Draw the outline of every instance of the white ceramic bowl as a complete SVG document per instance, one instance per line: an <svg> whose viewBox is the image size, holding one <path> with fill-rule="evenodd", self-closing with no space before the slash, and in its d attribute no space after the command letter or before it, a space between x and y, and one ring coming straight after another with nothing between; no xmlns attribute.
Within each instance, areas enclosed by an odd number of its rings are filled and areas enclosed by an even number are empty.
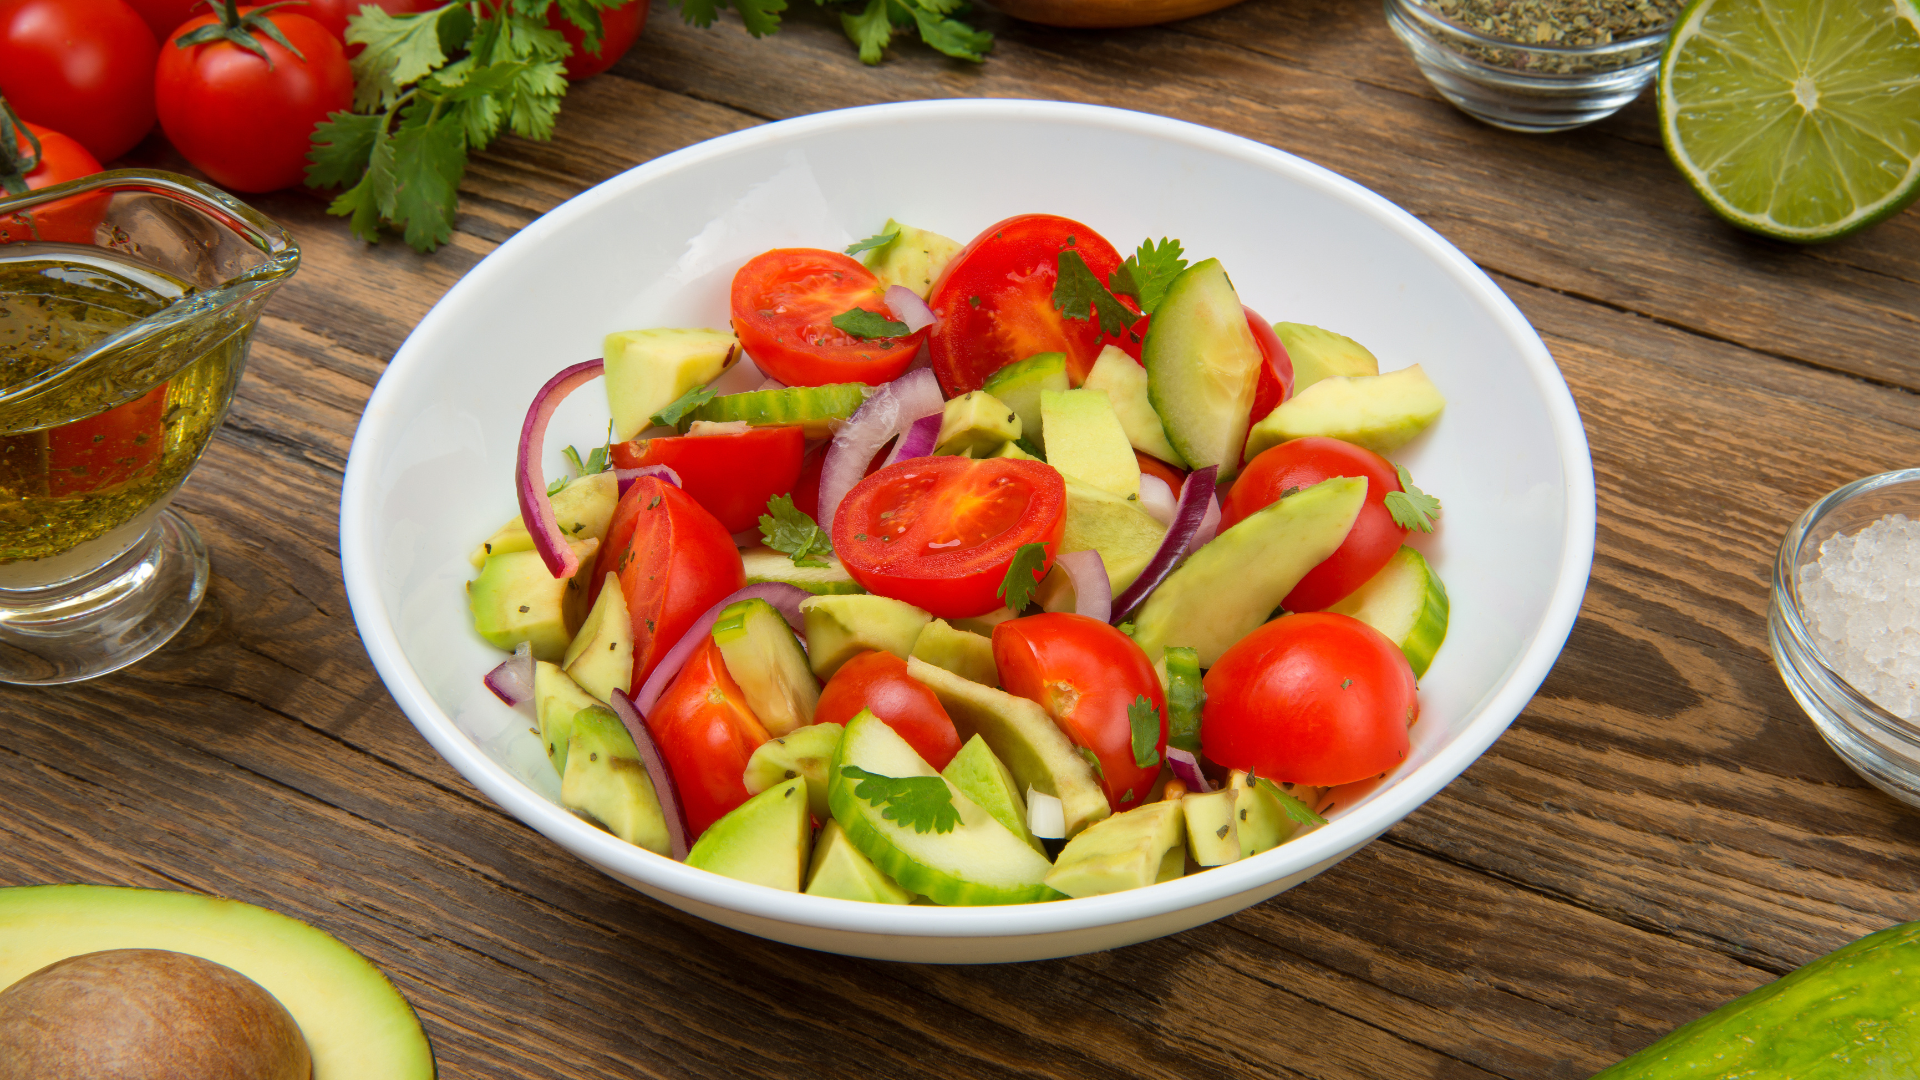
<svg viewBox="0 0 1920 1080"><path fill-rule="evenodd" d="M422 735L476 787L536 830L606 873L663 902L743 931L810 948L911 962L990 962L1035 959L1107 949L1179 931L1248 907L1327 869L1402 819L1479 757L1524 707L1556 659L1581 603L1593 552L1595 507L1590 457L1574 402L1546 348L1514 305L1467 258L1421 222L1365 188L1299 158L1229 134L1149 115L1062 102L959 100L873 106L779 122L714 139L647 163L586 192L526 227L462 279L414 330L378 383L352 445L342 500L342 558L353 615L380 676ZM559 367L598 355L605 332L651 326L726 326L730 276L746 258L777 245L838 248L877 231L889 216L963 240L1019 212L1055 212L1087 223L1127 252L1144 237L1178 237L1192 257L1220 256L1245 301L1270 318L1309 322L1354 335L1393 369L1420 361L1450 401L1442 420L1396 456L1446 507L1440 531L1416 540L1445 579L1453 605L1449 636L1426 678L1410 758L1382 787L1336 813L1329 825L1268 853L1151 888L1086 899L1000 908L891 907L790 894L705 873L623 843L559 807L557 781L527 723L484 690L480 677L500 659L471 630L463 597L470 549L515 511L511 483L517 433L533 392ZM605 397L589 389L566 402L550 433L549 475L560 474L559 446L599 444L605 433Z"/></svg>

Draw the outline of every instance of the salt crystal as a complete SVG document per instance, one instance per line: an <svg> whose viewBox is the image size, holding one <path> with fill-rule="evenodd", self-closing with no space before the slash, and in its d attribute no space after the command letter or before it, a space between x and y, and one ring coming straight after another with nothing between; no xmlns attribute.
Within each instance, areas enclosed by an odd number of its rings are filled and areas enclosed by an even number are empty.
<svg viewBox="0 0 1920 1080"><path fill-rule="evenodd" d="M1828 662L1850 684L1887 711L1906 720L1920 719L1920 523L1898 513L1881 518L1850 537L1838 534L1821 543L1817 560L1801 568L1801 597L1806 620Z"/></svg>

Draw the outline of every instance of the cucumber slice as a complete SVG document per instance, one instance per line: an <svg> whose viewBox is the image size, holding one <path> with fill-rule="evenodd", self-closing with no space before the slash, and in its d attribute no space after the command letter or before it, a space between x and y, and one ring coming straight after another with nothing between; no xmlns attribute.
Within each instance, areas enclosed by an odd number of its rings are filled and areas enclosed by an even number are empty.
<svg viewBox="0 0 1920 1080"><path fill-rule="evenodd" d="M805 653L784 617L767 601L753 597L726 606L715 621L711 632L728 672L741 689L749 708L771 735L778 737L811 723L820 692Z"/></svg>
<svg viewBox="0 0 1920 1080"><path fill-rule="evenodd" d="M1201 752L1200 735L1201 715L1206 696L1196 650L1190 647L1169 646L1161 659L1166 673L1164 684L1168 709L1168 745L1197 754Z"/></svg>
<svg viewBox="0 0 1920 1080"><path fill-rule="evenodd" d="M1065 353L1051 352L1036 354L998 369L987 380L982 389L1005 404L1017 414L1021 421L1023 436L1044 452L1045 445L1039 396L1046 390L1064 391L1069 388Z"/></svg>
<svg viewBox="0 0 1920 1080"><path fill-rule="evenodd" d="M1445 638L1449 619L1449 601L1443 583L1417 550L1403 545L1374 577L1327 610L1358 618L1397 644L1406 656L1417 679L1423 676Z"/></svg>
<svg viewBox="0 0 1920 1080"><path fill-rule="evenodd" d="M680 430L684 433L697 420L717 422L744 422L754 426L801 426L807 439L827 438L866 401L873 388L859 382L816 386L797 386L718 396L702 404L682 418Z"/></svg>
<svg viewBox="0 0 1920 1080"><path fill-rule="evenodd" d="M747 584L774 582L791 584L815 595L840 595L865 593L864 589L851 579L836 556L824 556L829 565L822 567L803 567L795 565L789 556L762 546L756 546L740 551Z"/></svg>
<svg viewBox="0 0 1920 1080"><path fill-rule="evenodd" d="M1143 344L1141 356L1148 374L1148 397L1162 421L1167 439L1193 469L1217 464L1221 481L1236 475L1249 427L1261 358L1238 296L1218 259L1209 259L1189 267L1175 278L1154 314Z"/></svg>
<svg viewBox="0 0 1920 1080"><path fill-rule="evenodd" d="M833 767L829 798L833 814L856 848L902 887L944 905L990 905L1035 902L1059 898L1060 894L1043 883L1050 866L1046 859L943 778L960 819L951 832L917 832L911 827L883 817L883 809L854 794L857 782L842 772L849 765L886 777L939 776L897 733L865 710L849 722Z"/></svg>

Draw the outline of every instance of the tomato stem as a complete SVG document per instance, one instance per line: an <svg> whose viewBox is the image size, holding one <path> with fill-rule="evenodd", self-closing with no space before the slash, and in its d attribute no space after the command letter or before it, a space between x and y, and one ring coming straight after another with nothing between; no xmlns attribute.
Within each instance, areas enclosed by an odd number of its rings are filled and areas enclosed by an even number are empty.
<svg viewBox="0 0 1920 1080"><path fill-rule="evenodd" d="M24 195L30 190L26 177L39 166L42 155L42 148L38 138L18 117L4 98L0 96L0 186L8 195ZM31 154L22 154L18 144L22 136L31 148Z"/></svg>
<svg viewBox="0 0 1920 1080"><path fill-rule="evenodd" d="M268 15L274 9L290 5L306 5L309 0L280 0L254 9L243 16L239 12L238 0L218 0L223 6L216 9L216 21L183 34L174 40L176 47L184 49L201 44L223 40L255 54L268 64L269 71L274 67L274 61L253 33L257 31L291 53L304 64L306 58L303 53L290 42Z"/></svg>

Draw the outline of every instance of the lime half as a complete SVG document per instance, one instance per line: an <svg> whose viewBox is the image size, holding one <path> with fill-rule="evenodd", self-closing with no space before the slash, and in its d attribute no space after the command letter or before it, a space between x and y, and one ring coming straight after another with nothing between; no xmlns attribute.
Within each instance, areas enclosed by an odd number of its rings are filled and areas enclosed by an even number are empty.
<svg viewBox="0 0 1920 1080"><path fill-rule="evenodd" d="M1920 15L1913 0L1694 0L1678 19L1660 67L1658 92L1663 138L1670 155L1702 198L1723 218L1743 228L1793 242L1818 242L1847 235L1896 212L1920 195Z"/></svg>

